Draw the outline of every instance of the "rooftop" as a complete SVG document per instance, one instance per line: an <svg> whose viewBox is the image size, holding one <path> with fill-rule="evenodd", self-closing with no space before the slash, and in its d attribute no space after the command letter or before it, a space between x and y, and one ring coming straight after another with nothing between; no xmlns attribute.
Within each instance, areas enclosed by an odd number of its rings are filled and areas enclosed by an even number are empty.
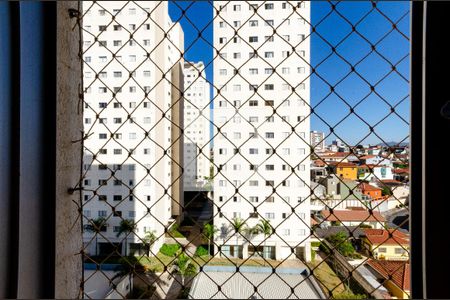
<svg viewBox="0 0 450 300"><path fill-rule="evenodd" d="M354 168L358 166L357 165L353 163L345 162L330 162L328 163L330 166L343 167L350 167Z"/></svg>
<svg viewBox="0 0 450 300"><path fill-rule="evenodd" d="M344 232L347 236L352 236L357 239L360 238L366 234L364 232L360 227L356 226L329 226L331 227L323 228L316 228L314 232L318 235L317 236L321 238L325 238L331 235L334 235L340 232Z"/></svg>
<svg viewBox="0 0 450 300"><path fill-rule="evenodd" d="M382 189L379 188L374 186L367 183L363 183L365 182L362 183L357 186L363 191L378 191Z"/></svg>
<svg viewBox="0 0 450 300"><path fill-rule="evenodd" d="M377 260L369 259L367 263L369 266L385 279L389 279L390 275L393 283L403 290L408 292L410 289L410 264L406 262L400 261L381 260Z"/></svg>
<svg viewBox="0 0 450 300"><path fill-rule="evenodd" d="M322 210L321 213L326 221L349 221L372 222L376 221L381 222L385 222L385 218L377 211L372 211L372 215L368 210L333 210L332 214L327 210Z"/></svg>
<svg viewBox="0 0 450 300"><path fill-rule="evenodd" d="M386 245L405 245L409 246L409 236L406 234L398 230L370 229L364 229L366 237L372 244L377 245L381 244Z"/></svg>
<svg viewBox="0 0 450 300"><path fill-rule="evenodd" d="M306 269L276 269L276 274L272 274L272 268L240 267L238 272L236 272L236 267L212 266L205 266L203 270L194 280L190 291L189 298L194 299L260 299L320 299L324 297L313 277L308 277Z"/></svg>

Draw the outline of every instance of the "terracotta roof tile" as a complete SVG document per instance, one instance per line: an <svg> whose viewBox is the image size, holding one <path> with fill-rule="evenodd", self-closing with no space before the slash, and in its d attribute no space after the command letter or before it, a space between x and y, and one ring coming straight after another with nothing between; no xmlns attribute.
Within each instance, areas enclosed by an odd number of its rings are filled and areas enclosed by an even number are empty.
<svg viewBox="0 0 450 300"><path fill-rule="evenodd" d="M330 166L343 167L358 167L357 165L353 163L343 162L330 162L328 163Z"/></svg>
<svg viewBox="0 0 450 300"><path fill-rule="evenodd" d="M326 210L322 210L321 213L326 221L350 221L371 222L376 221L381 222L385 222L385 219L379 212L375 211L372 212L372 216L367 210L359 211L361 210L333 210L333 214L330 214L330 211Z"/></svg>
<svg viewBox="0 0 450 300"><path fill-rule="evenodd" d="M410 264L407 262L399 261L379 260L369 259L367 263L370 266L379 274L386 279L392 278L391 281L400 288L404 291L409 292L410 290Z"/></svg>
<svg viewBox="0 0 450 300"><path fill-rule="evenodd" d="M379 188L363 182L364 183L359 184L358 186L363 192L366 191L380 191L381 189Z"/></svg>
<svg viewBox="0 0 450 300"><path fill-rule="evenodd" d="M394 230L374 229L364 229L367 239L374 245L378 245L382 244L387 245L405 245L409 246L409 237L407 234L403 233L398 230ZM389 233L393 236L391 238Z"/></svg>
<svg viewBox="0 0 450 300"><path fill-rule="evenodd" d="M374 155L367 155L360 157L360 159L367 159L377 157Z"/></svg>

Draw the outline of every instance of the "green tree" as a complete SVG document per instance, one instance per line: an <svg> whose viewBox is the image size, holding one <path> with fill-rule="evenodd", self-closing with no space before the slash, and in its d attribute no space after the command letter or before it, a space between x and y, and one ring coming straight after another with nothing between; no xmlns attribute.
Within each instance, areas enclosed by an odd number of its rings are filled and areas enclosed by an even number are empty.
<svg viewBox="0 0 450 300"><path fill-rule="evenodd" d="M137 227L137 226L134 220L128 219L124 219L122 220L121 220L118 231L116 236L118 237L123 234L125 234L125 256L127 256L127 243L128 235L132 232L134 232Z"/></svg>
<svg viewBox="0 0 450 300"><path fill-rule="evenodd" d="M149 256L150 250L152 246L155 242L157 239L155 234L154 231L146 231L143 240L144 244L147 254L147 256Z"/></svg>
<svg viewBox="0 0 450 300"><path fill-rule="evenodd" d="M333 245L338 252L347 257L350 256L355 253L355 249L350 241L348 241L348 237L346 233L342 231L336 234L328 236L326 239L328 241Z"/></svg>
<svg viewBox="0 0 450 300"><path fill-rule="evenodd" d="M393 194L391 189L387 186L384 186L382 189L382 195L384 196L388 195L386 196L391 196Z"/></svg>
<svg viewBox="0 0 450 300"><path fill-rule="evenodd" d="M95 256L99 255L98 254L98 234L106 227L107 223L106 224L106 219L102 217L100 217L96 219L91 219L90 222L92 224L88 224L85 228L88 232L92 232L95 233Z"/></svg>
<svg viewBox="0 0 450 300"><path fill-rule="evenodd" d="M237 252L236 258L237 256L237 259L239 255L238 252L239 247L238 246L238 241L239 235L245 232L246 228L246 226L245 221L240 218L233 218L231 223L231 227L233 231L234 229L234 233L236 237L236 247L235 252Z"/></svg>
<svg viewBox="0 0 450 300"><path fill-rule="evenodd" d="M212 254L211 253L210 248L211 241L214 237L214 236L219 230L216 226L206 223L208 224L205 224L203 229L203 233L206 238L208 242L208 255Z"/></svg>
<svg viewBox="0 0 450 300"><path fill-rule="evenodd" d="M269 220L261 219L259 223L256 226L257 230L264 235L264 243L263 258L264 256L264 250L266 250L266 244L267 238L271 236L273 233L273 228L271 225ZM265 260L264 263L265 265Z"/></svg>
<svg viewBox="0 0 450 300"><path fill-rule="evenodd" d="M174 265L176 273L181 275L182 286L184 287L185 276L186 277L195 275L197 272L196 266L192 263L191 259L184 253L180 253L180 254L176 260L175 259Z"/></svg>

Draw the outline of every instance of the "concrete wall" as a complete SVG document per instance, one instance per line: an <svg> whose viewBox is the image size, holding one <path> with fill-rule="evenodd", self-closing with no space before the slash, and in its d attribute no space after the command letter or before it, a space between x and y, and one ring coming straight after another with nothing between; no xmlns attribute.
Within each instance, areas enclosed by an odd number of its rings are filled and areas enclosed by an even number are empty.
<svg viewBox="0 0 450 300"><path fill-rule="evenodd" d="M74 1L62 1L57 3L57 93L56 180L56 208L55 275L55 298L77 298L79 294L82 275L82 267L81 258L78 254L82 248L81 220L78 209L81 199L79 190L69 195L68 188L76 186L79 180L81 157L81 143L72 141L80 140L82 132L82 104L79 100L79 94L81 83L81 63L78 56L80 35L77 27L73 30L77 20L69 17L68 8L78 9L78 4L82 5L82 2Z"/></svg>

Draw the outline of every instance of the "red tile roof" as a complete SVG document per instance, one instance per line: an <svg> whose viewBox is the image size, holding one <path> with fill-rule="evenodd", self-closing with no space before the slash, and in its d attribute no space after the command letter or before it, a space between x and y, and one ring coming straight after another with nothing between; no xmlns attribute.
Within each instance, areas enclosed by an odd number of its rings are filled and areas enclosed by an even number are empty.
<svg viewBox="0 0 450 300"><path fill-rule="evenodd" d="M406 292L410 292L410 264L406 262L400 261L378 260L369 259L367 263L370 266L385 279L389 279L391 276L391 281L401 289Z"/></svg>
<svg viewBox="0 0 450 300"><path fill-rule="evenodd" d="M322 157L345 157L351 155L351 153L349 152L332 152L328 153L322 154Z"/></svg>
<svg viewBox="0 0 450 300"><path fill-rule="evenodd" d="M319 159L318 159L314 161L314 165L318 167L322 167L326 165L326 164L323 160Z"/></svg>
<svg viewBox="0 0 450 300"><path fill-rule="evenodd" d="M367 159L377 157L374 155L367 155L360 157L360 159Z"/></svg>
<svg viewBox="0 0 450 300"><path fill-rule="evenodd" d="M325 220L330 221L350 221L371 222L376 221L381 222L385 222L385 218L377 211L372 211L372 215L366 210L333 210L333 214L330 214L330 211L326 210L322 210L321 213L325 219Z"/></svg>
<svg viewBox="0 0 450 300"><path fill-rule="evenodd" d="M390 183L399 184L399 185L403 183L401 182L396 180L390 179L386 179L382 180L379 180L383 183Z"/></svg>
<svg viewBox="0 0 450 300"><path fill-rule="evenodd" d="M364 229L367 238L372 245L381 245L379 244L388 245L409 245L409 237L408 235L397 230L371 229ZM391 232L391 237L389 236Z"/></svg>
<svg viewBox="0 0 450 300"><path fill-rule="evenodd" d="M357 165L353 163L343 162L330 162L328 163L330 166L343 167L353 167L351 168L359 167Z"/></svg>
<svg viewBox="0 0 450 300"><path fill-rule="evenodd" d="M402 174L404 173L409 174L409 169L395 169L394 168L393 173L398 174Z"/></svg>
<svg viewBox="0 0 450 300"><path fill-rule="evenodd" d="M381 189L379 188L363 182L364 183L359 184L358 187L363 191L361 192L368 191L380 191Z"/></svg>

